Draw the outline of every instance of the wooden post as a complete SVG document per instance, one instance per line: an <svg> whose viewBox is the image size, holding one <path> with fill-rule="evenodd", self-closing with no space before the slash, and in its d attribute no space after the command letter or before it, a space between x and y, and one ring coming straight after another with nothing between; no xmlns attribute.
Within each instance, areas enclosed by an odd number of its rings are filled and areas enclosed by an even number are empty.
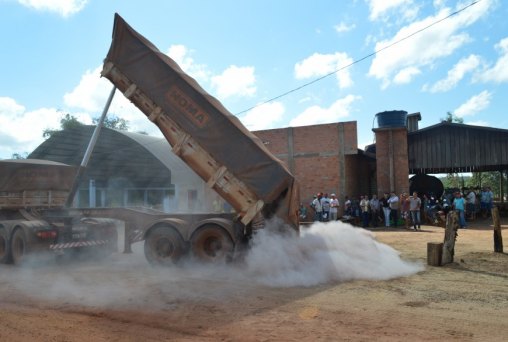
<svg viewBox="0 0 508 342"><path fill-rule="evenodd" d="M427 264L431 266L441 266L442 255L443 251L443 243L436 243L430 242L428 243L427 244Z"/></svg>
<svg viewBox="0 0 508 342"><path fill-rule="evenodd" d="M457 230L459 226L458 223L458 214L454 211L450 211L446 218L446 224L444 242L443 246L442 261L441 265L445 265L453 262L454 254L454 249L455 243L457 236Z"/></svg>
<svg viewBox="0 0 508 342"><path fill-rule="evenodd" d="M502 228L501 230L499 211L497 207L493 207L491 210L492 218L493 218L494 240L494 252L501 253L503 253Z"/></svg>

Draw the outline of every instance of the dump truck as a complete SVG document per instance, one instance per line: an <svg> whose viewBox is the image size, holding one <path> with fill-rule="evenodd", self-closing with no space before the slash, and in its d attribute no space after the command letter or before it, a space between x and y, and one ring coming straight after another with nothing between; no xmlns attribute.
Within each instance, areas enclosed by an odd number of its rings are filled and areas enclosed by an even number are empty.
<svg viewBox="0 0 508 342"><path fill-rule="evenodd" d="M127 24L120 15L115 14L112 41L101 75L111 81L115 87L157 126L172 148L167 151L177 155L218 194L234 208L236 215L175 215L140 212L135 214L128 210L93 209L95 215L121 218L132 227L129 242L145 240L145 254L150 262L160 263L180 258L181 254L189 250L201 258L213 260L230 254L242 241L246 241L256 229L262 228L267 221L298 231L298 186L294 177L283 163L268 150L265 145L216 99L209 94L192 78L179 67L176 62L156 48L153 44Z"/></svg>
<svg viewBox="0 0 508 342"><path fill-rule="evenodd" d="M65 164L42 160L1 160L0 165L0 263L8 263L21 264L33 257L39 259L40 253L63 255L79 251L87 251L94 255L106 255L117 250L117 226L118 222L109 218L87 217L78 212L70 212L65 206L68 194L76 173L76 168Z"/></svg>
<svg viewBox="0 0 508 342"><path fill-rule="evenodd" d="M144 241L144 253L149 263L163 265L172 264L189 254L203 261L229 260L246 246L253 233L265 226L266 222L298 232L298 187L295 179L284 164L271 153L258 138L242 125L238 118L226 110L219 101L206 92L171 59L126 23L119 15L115 14L112 43L100 74L111 81L114 86L100 120L104 120L116 89L120 91L158 127L172 148L166 152L176 154L218 194L234 208L235 213L185 214L167 213L145 208L72 208L72 200L80 180L85 173L87 162L93 152L93 147L100 131L99 123L79 167L31 161L5 161L0 164L0 172L5 167L5 175L16 174L20 179L6 187L0 182L0 247L0 260L18 263L26 256L36 251L55 251L59 253L66 250L104 247L109 251L116 242L116 230L112 230L113 223L120 219L125 225L125 251L129 252L131 243Z"/></svg>

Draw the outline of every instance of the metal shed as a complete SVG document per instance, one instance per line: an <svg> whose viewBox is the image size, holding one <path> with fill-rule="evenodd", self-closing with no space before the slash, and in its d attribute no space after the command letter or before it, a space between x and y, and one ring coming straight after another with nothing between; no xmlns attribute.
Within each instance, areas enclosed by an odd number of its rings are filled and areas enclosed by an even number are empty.
<svg viewBox="0 0 508 342"><path fill-rule="evenodd" d="M477 126L445 122L408 133L408 148L409 174L425 174L471 172L498 171L508 170L508 130L488 127Z"/></svg>
<svg viewBox="0 0 508 342"><path fill-rule="evenodd" d="M170 212L206 211L211 194L205 193L207 189L203 181L176 156L171 151L171 145L164 139L142 134L103 128L74 202L76 206L87 207L146 206ZM55 133L32 152L27 158L50 160L71 165L80 164L95 126L81 126Z"/></svg>

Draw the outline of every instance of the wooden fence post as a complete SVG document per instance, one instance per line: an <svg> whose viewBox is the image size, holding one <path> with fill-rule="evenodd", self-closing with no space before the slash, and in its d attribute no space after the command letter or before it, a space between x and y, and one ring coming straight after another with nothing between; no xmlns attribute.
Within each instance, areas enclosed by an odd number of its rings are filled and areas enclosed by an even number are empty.
<svg viewBox="0 0 508 342"><path fill-rule="evenodd" d="M454 211L450 211L447 216L446 219L445 237L444 238L442 258L442 266L453 262L454 256L454 249L455 243L457 236L457 230L459 226L458 223L458 214Z"/></svg>
<svg viewBox="0 0 508 342"><path fill-rule="evenodd" d="M501 253L503 253L502 228L501 230L499 211L497 207L493 207L491 210L493 220L494 246L494 252Z"/></svg>

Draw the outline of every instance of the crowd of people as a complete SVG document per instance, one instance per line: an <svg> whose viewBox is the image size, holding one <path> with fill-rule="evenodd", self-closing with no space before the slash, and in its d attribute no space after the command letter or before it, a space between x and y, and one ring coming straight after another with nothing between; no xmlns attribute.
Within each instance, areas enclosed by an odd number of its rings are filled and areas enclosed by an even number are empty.
<svg viewBox="0 0 508 342"><path fill-rule="evenodd" d="M456 210L459 216L459 224L461 228L466 228L466 219L473 220L480 214L484 217L488 216L493 203L493 194L489 186L481 189L456 189L452 191L446 191L440 199L431 193L421 194L414 192L410 195L404 192L398 196L395 192L385 193L380 199L374 194L369 198L366 194L352 199L346 196L342 206L335 194L317 193L309 204L311 209L309 214L306 206L300 203L300 220L305 221L311 220L325 222L339 220L350 221L365 228L382 226L389 227L395 227L399 226L416 230L421 230L422 219L432 224L437 224L441 215L445 215L451 210Z"/></svg>

